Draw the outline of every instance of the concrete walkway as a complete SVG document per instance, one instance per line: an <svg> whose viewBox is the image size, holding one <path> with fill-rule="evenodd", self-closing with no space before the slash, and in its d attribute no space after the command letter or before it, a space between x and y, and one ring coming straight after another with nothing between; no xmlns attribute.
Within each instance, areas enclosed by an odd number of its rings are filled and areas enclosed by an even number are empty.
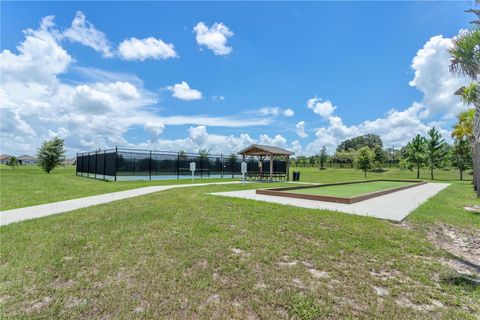
<svg viewBox="0 0 480 320"><path fill-rule="evenodd" d="M342 212L359 215L368 216L395 221L402 221L406 216L429 198L433 196L450 184L442 183L429 183L419 186L377 197L352 204L343 204L330 202L283 197L263 195L256 194L254 190L245 190L226 192L210 193L216 195L248 199L314 209L322 209Z"/></svg>
<svg viewBox="0 0 480 320"><path fill-rule="evenodd" d="M217 182L209 183L183 184L145 187L122 191L75 199L39 205L15 209L3 211L0 211L0 226L6 225L11 223L52 215L62 213L105 203L139 196L175 188L181 188L212 185L229 184L238 184L242 181L236 181L232 182Z"/></svg>

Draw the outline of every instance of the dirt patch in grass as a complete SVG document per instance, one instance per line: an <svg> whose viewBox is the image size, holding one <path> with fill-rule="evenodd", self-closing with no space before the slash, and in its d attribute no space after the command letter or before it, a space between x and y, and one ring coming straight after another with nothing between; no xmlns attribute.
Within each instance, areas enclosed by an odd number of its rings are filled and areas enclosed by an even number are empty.
<svg viewBox="0 0 480 320"><path fill-rule="evenodd" d="M447 264L459 273L464 273L468 272L480 278L480 233L458 228L450 225L443 224L441 225L437 225L427 233L428 239L438 247L443 249L459 259L453 259L447 260Z"/></svg>

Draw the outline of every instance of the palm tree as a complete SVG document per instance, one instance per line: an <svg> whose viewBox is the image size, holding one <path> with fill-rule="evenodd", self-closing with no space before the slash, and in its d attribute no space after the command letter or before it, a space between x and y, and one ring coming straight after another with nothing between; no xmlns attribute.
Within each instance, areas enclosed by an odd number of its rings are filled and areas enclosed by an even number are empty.
<svg viewBox="0 0 480 320"><path fill-rule="evenodd" d="M478 78L480 71L480 49L477 47L480 43L480 29L472 29L474 30L464 31L453 40L453 45L449 50L451 56L450 69L450 73L467 76L474 81Z"/></svg>
<svg viewBox="0 0 480 320"><path fill-rule="evenodd" d="M179 151L178 155L178 159L181 160L187 160L188 158L188 156L186 152L182 150L180 151Z"/></svg>
<svg viewBox="0 0 480 320"><path fill-rule="evenodd" d="M410 167L416 167L417 171L417 179L421 178L420 177L420 171L421 167L425 164L426 158L426 139L418 134L412 141L407 144L406 151L406 160Z"/></svg>
<svg viewBox="0 0 480 320"><path fill-rule="evenodd" d="M474 122L473 127L473 155L474 163L473 167L474 175L474 187L477 192L477 197L480 197L480 189L477 184L480 179L480 157L478 154L480 151L480 94L478 88L478 79L480 72L480 33L479 24L480 10L472 9L466 12L474 13L477 17L477 20L471 22L476 26L473 30L466 31L453 40L453 45L449 50L451 55L450 72L457 75L468 76L472 81L469 86L460 88L457 90L456 94L460 95L465 104L473 104L475 108ZM480 0L476 0L476 4L480 4Z"/></svg>
<svg viewBox="0 0 480 320"><path fill-rule="evenodd" d="M457 117L457 123L454 125L452 133L451 132L452 137L458 140L461 140L465 139L473 144L474 137L473 130L473 126L475 109L472 108L466 111L460 113Z"/></svg>
<svg viewBox="0 0 480 320"><path fill-rule="evenodd" d="M210 150L206 149L200 149L198 152L199 156L204 157L208 157L210 154Z"/></svg>

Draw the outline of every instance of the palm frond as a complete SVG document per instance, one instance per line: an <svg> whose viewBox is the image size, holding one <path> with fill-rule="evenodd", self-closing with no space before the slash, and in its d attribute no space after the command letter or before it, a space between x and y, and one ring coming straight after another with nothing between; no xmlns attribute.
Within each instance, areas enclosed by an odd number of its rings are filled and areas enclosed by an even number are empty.
<svg viewBox="0 0 480 320"><path fill-rule="evenodd" d="M458 36L453 40L453 45L449 50L452 57L450 64L450 72L456 74L465 75L473 79L477 79L480 73L480 29L475 29L473 30L464 32Z"/></svg>

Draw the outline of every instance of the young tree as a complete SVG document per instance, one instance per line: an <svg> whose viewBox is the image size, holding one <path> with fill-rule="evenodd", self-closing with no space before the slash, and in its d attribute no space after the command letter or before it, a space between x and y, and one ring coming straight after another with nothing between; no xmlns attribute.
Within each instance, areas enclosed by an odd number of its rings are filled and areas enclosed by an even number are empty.
<svg viewBox="0 0 480 320"><path fill-rule="evenodd" d="M18 159L14 156L10 156L9 160L6 163L6 165L11 167L12 169L16 168L19 164L19 163Z"/></svg>
<svg viewBox="0 0 480 320"><path fill-rule="evenodd" d="M427 163L430 170L431 178L433 181L434 177L434 169L439 167L442 165L444 156L446 155L446 147L447 145L445 141L442 137L438 130L434 127L428 131L428 137L426 145Z"/></svg>
<svg viewBox="0 0 480 320"><path fill-rule="evenodd" d="M325 168L325 164L328 158L328 154L327 153L326 148L327 147L323 146L320 152L319 156L320 170L324 170Z"/></svg>
<svg viewBox="0 0 480 320"><path fill-rule="evenodd" d="M380 145L376 145L373 150L375 155L375 163L374 165L376 170L380 170L379 171L383 169L383 164L385 163L386 159L386 155L383 149Z"/></svg>
<svg viewBox="0 0 480 320"><path fill-rule="evenodd" d="M62 164L65 159L64 140L60 138L56 137L49 141L45 141L40 148L37 153L38 163L42 168L45 172L49 173L57 166Z"/></svg>
<svg viewBox="0 0 480 320"><path fill-rule="evenodd" d="M410 169L416 167L417 171L417 179L421 178L420 177L420 171L421 167L425 164L426 160L426 139L418 134L415 138L407 144L405 152L406 153L405 157L405 161L407 165Z"/></svg>
<svg viewBox="0 0 480 320"><path fill-rule="evenodd" d="M459 169L460 180L463 180L463 172L467 169L472 166L472 150L471 146L467 140L456 140L454 143L452 153L452 164Z"/></svg>
<svg viewBox="0 0 480 320"><path fill-rule="evenodd" d="M375 157L375 153L367 146L366 146L359 149L355 159L355 164L357 168L358 169L363 171L364 172L364 176L366 179L367 175L367 171L373 168L374 166Z"/></svg>

